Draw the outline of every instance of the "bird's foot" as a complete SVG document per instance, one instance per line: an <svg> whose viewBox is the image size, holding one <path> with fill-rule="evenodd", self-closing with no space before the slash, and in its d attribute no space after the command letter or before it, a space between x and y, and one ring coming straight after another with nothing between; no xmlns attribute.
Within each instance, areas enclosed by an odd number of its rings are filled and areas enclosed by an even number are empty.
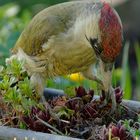
<svg viewBox="0 0 140 140"><path fill-rule="evenodd" d="M120 104L122 102L123 94L123 90L119 87L118 87L114 89L111 87L109 94L110 99L112 104L111 113L114 113L117 107L117 104Z"/></svg>
<svg viewBox="0 0 140 140"><path fill-rule="evenodd" d="M110 94L110 98L112 103L111 112L109 113L113 114L115 112L117 105L116 100L115 91L114 90L110 90L112 91L108 94ZM112 89L113 89L113 88L112 87Z"/></svg>
<svg viewBox="0 0 140 140"><path fill-rule="evenodd" d="M106 100L107 104L110 103L111 103L111 109L110 114L113 114L115 111L117 106L116 99L115 90L111 87L109 91L106 95L107 95Z"/></svg>
<svg viewBox="0 0 140 140"><path fill-rule="evenodd" d="M115 112L116 108L117 105L116 100L115 90L112 88L108 91L110 92L105 93L107 92L102 91L102 93L100 97L100 100L103 101L101 106L100 107L102 108L109 105L110 103L112 105L111 108L110 114L113 114Z"/></svg>

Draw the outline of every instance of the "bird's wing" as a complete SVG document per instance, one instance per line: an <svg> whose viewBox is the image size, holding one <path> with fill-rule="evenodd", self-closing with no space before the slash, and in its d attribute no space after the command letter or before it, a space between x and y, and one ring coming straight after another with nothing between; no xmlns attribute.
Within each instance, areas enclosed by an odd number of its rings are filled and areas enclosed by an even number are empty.
<svg viewBox="0 0 140 140"><path fill-rule="evenodd" d="M12 53L13 53L17 52L18 48L22 48L28 55L35 55L39 53L40 52L41 54L41 46L53 35L55 35L59 33L59 32L63 32L65 29L65 25L61 21L57 15L53 15L53 13L51 11L47 10L45 11L40 13L35 16L31 21L28 26L24 29L17 42L16 43L15 47L12 49Z"/></svg>
<svg viewBox="0 0 140 140"><path fill-rule="evenodd" d="M50 37L64 32L69 29L72 25L75 19L85 5L86 2L88 4L92 2L90 1L84 2L79 1L75 2L69 2L49 7L39 13L33 18L29 24L24 30L17 41L15 46L12 50L12 53L16 53L18 50L18 48L22 48L24 52L28 54L28 55L32 55L34 56L42 52L42 45L47 42Z"/></svg>

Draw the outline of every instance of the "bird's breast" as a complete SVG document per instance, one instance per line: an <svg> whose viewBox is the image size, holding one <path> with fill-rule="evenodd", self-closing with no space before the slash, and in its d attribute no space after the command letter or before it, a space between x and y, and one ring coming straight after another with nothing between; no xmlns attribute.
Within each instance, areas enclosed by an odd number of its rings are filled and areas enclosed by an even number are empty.
<svg viewBox="0 0 140 140"><path fill-rule="evenodd" d="M70 74L72 73L85 71L89 66L95 62L95 56L93 52L92 48L86 47L76 47L68 48L64 47L66 48L60 48L55 50L50 59L49 64L48 66L50 70L46 71L47 73L47 75L54 75L56 76Z"/></svg>

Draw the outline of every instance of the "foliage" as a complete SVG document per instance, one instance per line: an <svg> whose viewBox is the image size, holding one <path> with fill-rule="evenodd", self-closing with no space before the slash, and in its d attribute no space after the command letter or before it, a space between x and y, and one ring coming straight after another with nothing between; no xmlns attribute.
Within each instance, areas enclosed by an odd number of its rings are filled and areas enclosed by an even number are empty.
<svg viewBox="0 0 140 140"><path fill-rule="evenodd" d="M115 87L119 85L123 88L124 92L124 98L127 99L131 99L134 93L134 96L138 97L137 99L139 100L140 99L139 94L140 81L138 77L139 77L140 73L139 67L140 61L140 45L137 41L135 44L133 47L134 47L135 51L136 59L136 68L135 72L133 69L135 68L131 67L130 67L129 63L129 59L131 59L131 57L135 57L135 56L129 56L130 47L129 46L129 42L125 42L127 43L125 44L123 50L122 63L121 68L118 68L114 70L113 75L113 84ZM133 78L136 78L136 83L133 83L134 79L131 78L134 76L136 76Z"/></svg>
<svg viewBox="0 0 140 140"><path fill-rule="evenodd" d="M87 138L92 137L92 132L95 127L100 135L96 136L101 138L107 140L109 136L109 131L111 127L113 133L110 135L120 138L126 137L131 138L129 137L139 136L139 129L135 129L134 126L129 127L128 121L124 120L122 125L118 125L116 122L121 119L128 118L136 119L136 114L135 117L131 117L127 110L121 106L122 99L123 93L121 88L114 89L116 100L118 107L114 114L110 116L110 112L112 103L110 99L106 105L104 105L105 101L105 95L103 90L101 95L98 100L93 100L95 92L94 90L87 90L81 86L75 89L75 94L73 94L73 97L66 96L58 97L48 100L48 102L39 102L40 97L35 91L33 87L30 82L30 78L28 74L24 68L24 62L20 62L15 59L13 59L10 64L5 67L0 66L0 109L1 107L0 114L0 122L1 124L24 129L29 129L37 131L52 133L57 133L63 135L67 135L75 137L83 138ZM97 126L102 128L102 131L98 130ZM115 123L114 125L110 124L113 121ZM107 126L106 127L102 126L102 123ZM116 131L120 132L116 136ZM96 119L100 119L100 121L95 121Z"/></svg>
<svg viewBox="0 0 140 140"><path fill-rule="evenodd" d="M18 118L19 120L16 121L16 124L20 124L21 125L20 119L21 115L26 114L27 114L30 112L30 108L33 106L39 106L38 102L40 98L34 91L32 85L30 84L30 80L28 76L26 71L23 68L23 62L19 63L17 60L13 59L13 60L10 65L9 63L6 68L1 66L0 77L0 101L1 99L0 107L3 111L1 113L4 118L10 121L12 119L10 118L11 116L14 120Z"/></svg>
<svg viewBox="0 0 140 140"><path fill-rule="evenodd" d="M129 43L126 43L124 47L123 59L122 66L122 71L123 69L122 73L121 82L121 86L127 94L124 94L127 99L130 99L131 97L132 90L131 83L130 71L128 65L128 57L129 47Z"/></svg>
<svg viewBox="0 0 140 140"><path fill-rule="evenodd" d="M33 13L37 10L38 11L41 9L54 4L61 3L69 0L46 0L48 1L44 0L39 0L41 1L35 0L29 0L31 1L24 0L26 1L18 0L6 0L4 1L0 1L0 5L5 5L13 3L18 5L20 9L19 10L19 14L23 14L21 13L25 11L23 10L27 10L31 12L32 13Z"/></svg>
<svg viewBox="0 0 140 140"><path fill-rule="evenodd" d="M125 128L129 131L130 131L133 136L136 137L140 137L140 124L139 120L136 122L132 121L134 120L128 119L130 120L125 120L121 122L123 123Z"/></svg>
<svg viewBox="0 0 140 140"><path fill-rule="evenodd" d="M5 58L9 57L10 53L10 50L14 45L21 32L28 22L31 17L31 15L27 12L26 11L24 12L23 13L19 19L16 15L18 14L18 9L19 9L18 5L14 4L8 4L1 7L0 8L0 21L1 19L0 26L0 60L1 58L0 64L4 64L4 62Z"/></svg>
<svg viewBox="0 0 140 140"><path fill-rule="evenodd" d="M137 93L140 93L139 92L140 90L140 77L139 79L140 75L140 46L138 42L136 42L135 45L135 50L137 63L138 68L137 71L136 85L136 89ZM139 95L139 94L138 95L138 100L140 98Z"/></svg>

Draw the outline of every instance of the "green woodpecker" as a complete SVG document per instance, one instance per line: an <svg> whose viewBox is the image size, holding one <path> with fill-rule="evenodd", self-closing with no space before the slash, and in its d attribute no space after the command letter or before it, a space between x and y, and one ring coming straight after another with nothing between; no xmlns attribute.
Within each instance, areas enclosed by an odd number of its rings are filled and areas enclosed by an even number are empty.
<svg viewBox="0 0 140 140"><path fill-rule="evenodd" d="M113 104L113 108L114 110L116 105L114 95L111 84L112 71L113 65L117 56L120 52L122 45L122 27L120 19L118 15L114 9L107 3L95 0L88 1L78 1L68 2L49 7L40 12L33 18L29 24L23 31L12 50L12 55L8 60L7 58L7 63L10 63L11 59L16 58L19 60L25 60L25 67L31 77L31 81L34 86L39 93L43 93L44 86L46 78L51 78L55 76L67 75L73 73L80 72L88 79L97 81L101 86L101 90L103 90L111 97Z"/></svg>

